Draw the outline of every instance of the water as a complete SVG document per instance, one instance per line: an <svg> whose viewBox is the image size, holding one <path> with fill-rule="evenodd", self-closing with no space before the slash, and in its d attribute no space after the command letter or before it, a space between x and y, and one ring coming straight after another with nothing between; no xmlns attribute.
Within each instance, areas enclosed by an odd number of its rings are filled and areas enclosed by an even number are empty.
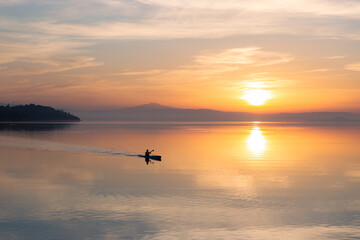
<svg viewBox="0 0 360 240"><path fill-rule="evenodd" d="M152 123L146 124L114 123L42 124L0 124L0 239L360 239L360 125L248 123ZM163 161L152 161L147 165L144 159L137 156L147 149L155 149L154 154L162 155Z"/></svg>

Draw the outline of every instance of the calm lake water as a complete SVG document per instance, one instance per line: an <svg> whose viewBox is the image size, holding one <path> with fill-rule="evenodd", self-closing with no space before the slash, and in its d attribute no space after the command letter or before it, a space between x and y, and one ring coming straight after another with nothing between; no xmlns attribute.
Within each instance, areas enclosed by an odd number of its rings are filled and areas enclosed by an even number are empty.
<svg viewBox="0 0 360 240"><path fill-rule="evenodd" d="M213 239L360 239L360 125L353 124L343 125L318 124L232 123L142 124L120 123L81 123L77 124L0 124L0 239ZM161 155L164 160L151 162L147 165L144 159L131 155L143 154L147 148L155 150L154 154Z"/></svg>

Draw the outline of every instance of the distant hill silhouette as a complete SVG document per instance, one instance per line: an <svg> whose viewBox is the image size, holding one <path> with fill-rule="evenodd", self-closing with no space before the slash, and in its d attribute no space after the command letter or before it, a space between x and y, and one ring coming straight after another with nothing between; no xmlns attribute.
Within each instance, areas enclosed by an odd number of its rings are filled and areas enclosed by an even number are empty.
<svg viewBox="0 0 360 240"><path fill-rule="evenodd" d="M5 121L79 121L81 119L69 113L62 110L58 110L48 106L44 106L32 104L24 105L10 106L11 105L4 106L0 106L0 121L4 122Z"/></svg>
<svg viewBox="0 0 360 240"><path fill-rule="evenodd" d="M149 110L154 111L152 110L169 109L174 109L174 108L167 106L162 105L157 103L148 103L150 104L145 104L133 107L125 108L124 107L124 111L125 109L132 110Z"/></svg>
<svg viewBox="0 0 360 240"><path fill-rule="evenodd" d="M93 121L258 121L301 122L331 121L332 122L360 121L360 115L344 112L317 112L295 113L262 114L257 114L245 112L227 112L208 109L184 109L174 108L154 103L153 103L132 107L110 110L84 110L72 111L83 119Z"/></svg>

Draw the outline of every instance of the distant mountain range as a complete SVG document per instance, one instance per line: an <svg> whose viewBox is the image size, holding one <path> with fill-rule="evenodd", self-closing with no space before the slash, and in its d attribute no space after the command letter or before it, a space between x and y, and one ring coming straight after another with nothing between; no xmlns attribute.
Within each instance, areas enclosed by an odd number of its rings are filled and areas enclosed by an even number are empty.
<svg viewBox="0 0 360 240"><path fill-rule="evenodd" d="M81 119L69 113L62 110L58 110L48 106L44 106L32 104L28 104L26 105L14 105L16 106L6 105L0 106L0 122L21 121L60 121L58 122L67 121L79 121Z"/></svg>
<svg viewBox="0 0 360 240"><path fill-rule="evenodd" d="M344 112L316 112L294 113L261 114L257 114L245 112L227 112L208 109L186 109L174 108L154 103L137 106L112 110L72 110L72 112L84 120L93 121L261 121L296 122L315 122L320 121L337 122L360 121L360 115Z"/></svg>

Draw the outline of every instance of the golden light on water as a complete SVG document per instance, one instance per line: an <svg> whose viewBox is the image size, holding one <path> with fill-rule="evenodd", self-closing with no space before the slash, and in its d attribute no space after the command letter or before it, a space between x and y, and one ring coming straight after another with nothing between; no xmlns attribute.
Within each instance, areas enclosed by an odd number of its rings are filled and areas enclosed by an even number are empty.
<svg viewBox="0 0 360 240"><path fill-rule="evenodd" d="M256 155L260 155L266 148L266 140L262 132L259 127L255 126L251 131L251 132L247 140L247 147L249 151Z"/></svg>
<svg viewBox="0 0 360 240"><path fill-rule="evenodd" d="M250 104L256 106L263 105L265 102L273 97L272 93L268 90L258 89L249 89L251 90L246 90L244 95L241 98L245 100Z"/></svg>

